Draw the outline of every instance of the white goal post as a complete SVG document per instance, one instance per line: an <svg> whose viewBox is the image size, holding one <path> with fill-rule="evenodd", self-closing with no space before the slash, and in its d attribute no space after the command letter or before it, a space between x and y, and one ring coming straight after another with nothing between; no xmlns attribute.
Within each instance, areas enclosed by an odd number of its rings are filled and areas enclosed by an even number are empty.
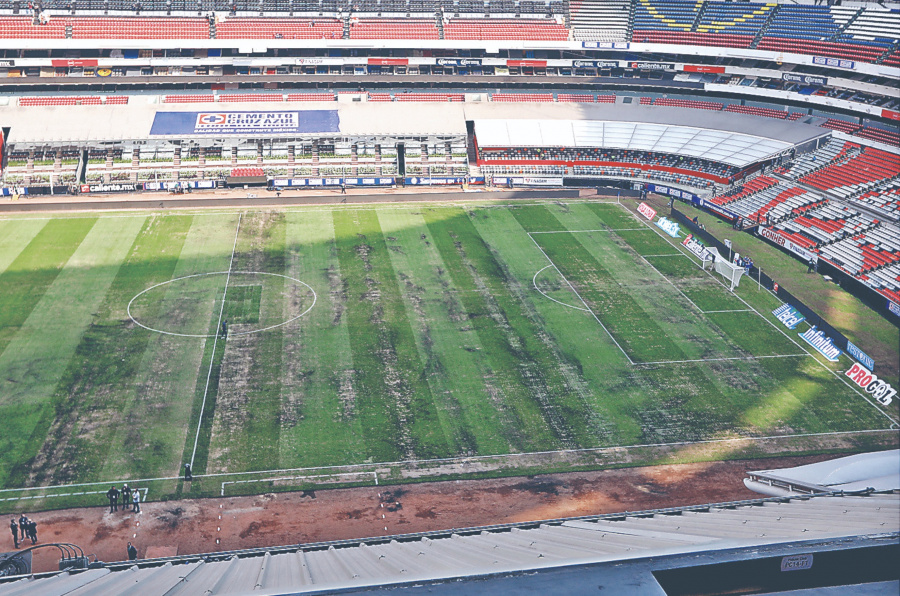
<svg viewBox="0 0 900 596"><path fill-rule="evenodd" d="M710 254L712 258L703 262L704 269L709 264L711 268L714 267L717 272L729 282L730 290L733 291L739 284L741 277L745 274L746 270L743 266L732 264L728 259L721 256L715 247L707 247L706 249Z"/></svg>

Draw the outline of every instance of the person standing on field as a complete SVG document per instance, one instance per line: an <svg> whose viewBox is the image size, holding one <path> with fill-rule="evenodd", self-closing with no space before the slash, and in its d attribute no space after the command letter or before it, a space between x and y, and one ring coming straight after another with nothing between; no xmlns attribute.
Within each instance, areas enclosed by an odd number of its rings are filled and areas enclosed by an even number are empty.
<svg viewBox="0 0 900 596"><path fill-rule="evenodd" d="M37 535L36 522L33 520L29 520L27 524L27 533L31 541L32 545L36 544L37 540Z"/></svg>
<svg viewBox="0 0 900 596"><path fill-rule="evenodd" d="M26 536L28 520L27 516L24 514L22 514L19 519L20 538L23 542Z"/></svg>
<svg viewBox="0 0 900 596"><path fill-rule="evenodd" d="M119 490L114 486L109 489L106 494L109 500L110 510L111 513L118 510L118 506Z"/></svg>
<svg viewBox="0 0 900 596"><path fill-rule="evenodd" d="M128 506L130 501L131 491L129 488L127 483L124 483L121 490L122 504L122 508L123 512L130 510Z"/></svg>
<svg viewBox="0 0 900 596"><path fill-rule="evenodd" d="M137 559L137 552L136 548L131 544L133 543L128 542L126 551L127 549L128 560L132 561Z"/></svg>
<svg viewBox="0 0 900 596"><path fill-rule="evenodd" d="M133 504L133 512L140 513L140 494L138 489L134 489L131 496Z"/></svg>
<svg viewBox="0 0 900 596"><path fill-rule="evenodd" d="M18 527L14 518L10 522L10 528L14 542L14 547L18 550L19 546Z"/></svg>

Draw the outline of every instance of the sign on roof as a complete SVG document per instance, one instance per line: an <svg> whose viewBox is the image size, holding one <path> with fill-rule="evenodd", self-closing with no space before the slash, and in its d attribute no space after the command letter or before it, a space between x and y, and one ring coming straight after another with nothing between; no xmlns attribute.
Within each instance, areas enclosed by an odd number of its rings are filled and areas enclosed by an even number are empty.
<svg viewBox="0 0 900 596"><path fill-rule="evenodd" d="M337 110L306 110L300 111L188 112L156 112L150 135L221 135L244 134L256 135L298 133L339 132L339 118Z"/></svg>

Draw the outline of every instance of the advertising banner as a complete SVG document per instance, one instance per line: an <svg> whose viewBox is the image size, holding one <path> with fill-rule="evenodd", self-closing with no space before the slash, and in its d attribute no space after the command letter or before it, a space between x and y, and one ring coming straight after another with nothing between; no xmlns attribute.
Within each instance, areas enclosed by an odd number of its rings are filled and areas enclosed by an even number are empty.
<svg viewBox="0 0 900 596"><path fill-rule="evenodd" d="M647 205L642 201L637 208L638 212L649 220L653 220L657 213L654 209Z"/></svg>
<svg viewBox="0 0 900 596"><path fill-rule="evenodd" d="M79 185L79 193L103 193L126 192L133 192L143 188L143 185L139 185L131 183L112 183L108 184L83 184Z"/></svg>
<svg viewBox="0 0 900 596"><path fill-rule="evenodd" d="M828 361L837 362L839 357L843 352L835 346L832 339L824 334L824 332L817 330L816 326L812 326L808 331L799 335L800 337L823 355Z"/></svg>
<svg viewBox="0 0 900 596"><path fill-rule="evenodd" d="M785 304L771 312L772 314L789 329L793 329L800 323L807 319L799 311L789 304Z"/></svg>
<svg viewBox="0 0 900 596"><path fill-rule="evenodd" d="M780 246L801 257L806 261L812 260L817 261L818 255L806 249L772 229L760 226L756 229L758 235Z"/></svg>
<svg viewBox="0 0 900 596"><path fill-rule="evenodd" d="M724 66L695 65L683 65L683 72L708 73L724 74L726 70Z"/></svg>
<svg viewBox="0 0 900 596"><path fill-rule="evenodd" d="M607 69L618 68L619 64L618 61L600 60L572 60L572 66L576 68L592 68Z"/></svg>
<svg viewBox="0 0 900 596"><path fill-rule="evenodd" d="M467 181L467 177L405 177L405 184L410 185L447 185L462 184Z"/></svg>
<svg viewBox="0 0 900 596"><path fill-rule="evenodd" d="M887 307L889 311L895 315L900 316L900 305L897 304L890 300L887 300Z"/></svg>
<svg viewBox="0 0 900 596"><path fill-rule="evenodd" d="M790 73L782 73L783 80L793 82L822 86L827 85L827 78L825 77L809 75L801 75Z"/></svg>
<svg viewBox="0 0 900 596"><path fill-rule="evenodd" d="M628 68L644 70L663 71L673 71L677 70L676 63L648 62L640 62L634 61L628 63Z"/></svg>
<svg viewBox="0 0 900 596"><path fill-rule="evenodd" d="M871 395L883 405L888 406L891 402L893 397L897 394L897 390L869 370L859 364L854 363L852 367L844 374L849 378L857 385Z"/></svg>
<svg viewBox="0 0 900 596"><path fill-rule="evenodd" d="M846 349L847 353L861 364L870 370L874 369L875 364L873 359L848 340Z"/></svg>
<svg viewBox="0 0 900 596"><path fill-rule="evenodd" d="M434 62L438 65L443 66L456 66L460 67L475 66L481 66L482 62L481 59L471 58L439 58Z"/></svg>
<svg viewBox="0 0 900 596"><path fill-rule="evenodd" d="M339 132L339 118L337 110L304 110L302 111L254 111L228 112L224 111L192 112L156 112L150 135L262 135L271 134Z"/></svg>
<svg viewBox="0 0 900 596"><path fill-rule="evenodd" d="M700 201L702 207L708 210L724 217L731 220L737 219L737 215L728 209L720 206L710 201L704 199Z"/></svg>
<svg viewBox="0 0 900 596"><path fill-rule="evenodd" d="M669 235L675 238L680 238L680 229L678 223L665 217L661 217L655 222L655 226L656 225Z"/></svg>
<svg viewBox="0 0 900 596"><path fill-rule="evenodd" d="M711 260L712 255L708 249L690 233L682 243L690 252L698 257L703 261Z"/></svg>
<svg viewBox="0 0 900 596"><path fill-rule="evenodd" d="M587 41L582 42L582 48L599 49L621 49L625 50L629 49L630 44L627 42L609 42Z"/></svg>
<svg viewBox="0 0 900 596"><path fill-rule="evenodd" d="M812 59L812 63L818 65L843 68L848 69L853 69L855 65L853 61L836 58L827 57L813 56Z"/></svg>

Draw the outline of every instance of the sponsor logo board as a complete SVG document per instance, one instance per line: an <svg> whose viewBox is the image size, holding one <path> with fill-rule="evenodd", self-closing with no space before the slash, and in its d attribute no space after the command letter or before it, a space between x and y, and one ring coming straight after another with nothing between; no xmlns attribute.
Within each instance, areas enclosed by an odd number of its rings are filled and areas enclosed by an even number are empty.
<svg viewBox="0 0 900 596"><path fill-rule="evenodd" d="M618 61L592 60L572 60L572 66L576 68L589 68L610 69L619 67Z"/></svg>
<svg viewBox="0 0 900 596"><path fill-rule="evenodd" d="M691 233L686 238L682 243L689 251L704 261L712 259L712 255L701 242L696 239Z"/></svg>
<svg viewBox="0 0 900 596"><path fill-rule="evenodd" d="M132 192L136 190L136 184L96 184L92 185L88 184L83 184L79 186L79 192L83 193L94 192L100 193L113 192Z"/></svg>
<svg viewBox="0 0 900 596"><path fill-rule="evenodd" d="M8 68L9 67L14 67L15 65L15 61L13 60L0 60L0 67Z"/></svg>
<svg viewBox="0 0 900 596"><path fill-rule="evenodd" d="M806 249L780 234L776 231L772 229L759 226L757 230L758 235L780 246L801 257L806 261L812 260L817 261L818 255Z"/></svg>
<svg viewBox="0 0 900 596"><path fill-rule="evenodd" d="M813 554L803 554L801 555L792 555L783 557L781 561L781 572L803 570L812 568L813 562Z"/></svg>
<svg viewBox="0 0 900 596"><path fill-rule="evenodd" d="M880 403L885 406L889 405L894 397L898 393L896 389L860 364L854 363L852 367L845 372L845 376L849 378L857 385L875 398Z"/></svg>
<svg viewBox="0 0 900 596"><path fill-rule="evenodd" d="M339 117L336 110L304 110L300 111L250 111L230 112L226 111L206 112L156 112L150 135L183 135L200 134L204 135L269 134L330 132L339 132Z"/></svg>
<svg viewBox="0 0 900 596"><path fill-rule="evenodd" d="M805 316L789 304L785 304L771 312L772 314L789 329L793 329L800 323L805 320Z"/></svg>
<svg viewBox="0 0 900 596"><path fill-rule="evenodd" d="M628 67L632 69L666 71L676 71L676 64L672 63L633 61L628 63Z"/></svg>
<svg viewBox="0 0 900 596"><path fill-rule="evenodd" d="M525 177L515 177L511 178L512 182L517 185L534 186L562 186L563 182L563 177Z"/></svg>
<svg viewBox="0 0 900 596"><path fill-rule="evenodd" d="M783 73L783 80L787 81L813 85L818 85L822 86L827 85L827 78L825 77L809 75L801 75L790 73Z"/></svg>
<svg viewBox="0 0 900 596"><path fill-rule="evenodd" d="M830 337L826 336L824 332L817 330L816 326L812 326L809 330L798 335L805 341L818 351L830 361L837 362L842 351L834 345L833 341Z"/></svg>
<svg viewBox="0 0 900 596"><path fill-rule="evenodd" d="M638 212L649 220L653 220L657 213L654 209L647 205L642 201L637 208Z"/></svg>
<svg viewBox="0 0 900 596"><path fill-rule="evenodd" d="M897 304L890 300L888 300L887 303L887 307L889 311L895 315L900 316L900 305Z"/></svg>
<svg viewBox="0 0 900 596"><path fill-rule="evenodd" d="M678 223L665 217L661 217L655 222L655 226L656 225L669 235L675 238L680 238L680 229Z"/></svg>
<svg viewBox="0 0 900 596"><path fill-rule="evenodd" d="M606 42L590 41L582 42L582 47L586 48L597 49L628 49L630 44L627 42Z"/></svg>
<svg viewBox="0 0 900 596"><path fill-rule="evenodd" d="M848 354L868 369L873 370L875 365L874 360L869 356L848 340L846 350Z"/></svg>
<svg viewBox="0 0 900 596"><path fill-rule="evenodd" d="M481 59L463 58L438 58L435 64L442 66L480 66L482 63Z"/></svg>
<svg viewBox="0 0 900 596"><path fill-rule="evenodd" d="M853 69L855 65L853 61L835 58L815 56L812 59L812 64L834 67L849 69Z"/></svg>

